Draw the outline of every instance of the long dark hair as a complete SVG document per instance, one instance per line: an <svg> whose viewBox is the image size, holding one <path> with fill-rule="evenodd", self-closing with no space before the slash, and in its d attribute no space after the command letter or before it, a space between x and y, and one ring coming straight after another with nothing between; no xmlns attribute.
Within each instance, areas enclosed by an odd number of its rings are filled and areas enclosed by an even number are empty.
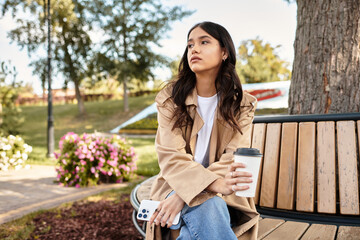
<svg viewBox="0 0 360 240"><path fill-rule="evenodd" d="M235 130L242 131L236 122L240 114L240 103L243 96L241 83L235 69L236 59L236 54L234 45L230 35L226 29L220 25L212 22L202 22L193 26L189 31L187 37L188 38L193 29L199 27L219 41L221 47L226 49L228 55L227 59L223 61L215 81L216 90L219 97L218 110L226 122ZM172 97L174 102L177 106L173 116L176 120L173 126L173 129L182 127L193 123L193 120L190 115L186 106L185 101L187 97L192 91L196 85L196 77L194 72L190 68L187 58L188 48L186 48L179 65L179 72L176 80L169 84L173 84Z"/></svg>

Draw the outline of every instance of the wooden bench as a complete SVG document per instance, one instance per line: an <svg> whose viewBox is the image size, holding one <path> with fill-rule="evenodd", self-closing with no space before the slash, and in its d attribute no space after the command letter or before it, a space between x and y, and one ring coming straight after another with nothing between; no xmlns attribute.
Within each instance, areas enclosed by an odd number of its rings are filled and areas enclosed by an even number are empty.
<svg viewBox="0 0 360 240"><path fill-rule="evenodd" d="M359 183L360 113L345 114L272 116L256 116L254 120L251 142L252 148L258 148L263 153L263 157L258 182L257 193L254 199L261 218L259 225L258 239L360 239ZM133 189L131 196L131 202L134 208L133 221L136 227L143 236L145 227L140 225L136 220L136 215L140 200L149 198L150 190L154 176Z"/></svg>

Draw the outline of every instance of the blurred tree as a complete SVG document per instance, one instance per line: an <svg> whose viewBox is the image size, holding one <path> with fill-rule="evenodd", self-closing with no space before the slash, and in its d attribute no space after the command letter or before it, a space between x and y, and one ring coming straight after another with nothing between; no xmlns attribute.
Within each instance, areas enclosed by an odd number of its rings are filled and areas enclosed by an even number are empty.
<svg viewBox="0 0 360 240"><path fill-rule="evenodd" d="M181 57L179 56L177 56L175 60L171 61L169 66L170 68L171 74L171 78L169 79L173 80L177 77L179 68L180 60L181 62Z"/></svg>
<svg viewBox="0 0 360 240"><path fill-rule="evenodd" d="M159 0L92 0L89 4L99 24L98 28L104 32L100 33L101 39L100 51L89 68L97 69L93 72L100 72L104 71L115 78L123 84L124 102L124 112L129 110L128 104L127 87L128 81L135 79L143 81L147 81L154 78L151 70L155 67L169 62L164 56L154 53L154 47L160 47L160 41L171 27L171 23L193 13L193 12L183 10L180 6L168 7L163 6Z"/></svg>
<svg viewBox="0 0 360 240"><path fill-rule="evenodd" d="M360 47L360 1L336 0L315 1L307 0L297 1L297 25L294 49L295 50L291 85L289 95L289 114L330 113L360 112Z"/></svg>
<svg viewBox="0 0 360 240"><path fill-rule="evenodd" d="M91 43L89 32L91 29L91 24L85 19L86 13L85 5L88 1L64 0L56 0L56 3L51 4L52 26L52 47L53 67L54 71L62 74L65 78L65 87L70 80L74 83L79 112L81 116L85 114L85 110L79 87L81 81L87 74L86 64L92 52ZM5 0L0 6L3 15L8 12L11 12L12 16L17 22L17 27L9 32L9 36L11 40L16 42L22 48L26 48L29 55L33 60L32 64L34 71L40 78L44 87L45 80L46 66L45 49L47 38L46 17L45 13L47 0Z"/></svg>
<svg viewBox="0 0 360 240"><path fill-rule="evenodd" d="M242 83L251 83L268 82L284 80L290 80L291 76L291 72L288 68L289 63L280 59L278 55L275 52L276 48L279 48L280 46L273 47L268 43L263 43L263 41L257 38L255 39L243 41L238 50L239 55L239 59L237 63L236 69Z"/></svg>
<svg viewBox="0 0 360 240"><path fill-rule="evenodd" d="M21 109L15 105L16 100L18 96L18 89L21 83L16 82L17 70L10 62L6 62L0 61L0 135L7 135L11 134L15 135L19 133L19 129L21 125L24 121L24 119L21 115Z"/></svg>

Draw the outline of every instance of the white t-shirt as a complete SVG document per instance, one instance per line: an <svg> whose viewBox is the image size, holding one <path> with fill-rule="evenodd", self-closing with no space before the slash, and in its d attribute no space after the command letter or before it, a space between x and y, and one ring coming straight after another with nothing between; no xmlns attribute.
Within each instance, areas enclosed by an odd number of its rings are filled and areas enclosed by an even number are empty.
<svg viewBox="0 0 360 240"><path fill-rule="evenodd" d="M213 95L215 96L209 97L203 97L197 96L198 104L197 110L204 122L204 124L198 133L198 135L195 149L195 153L194 157L195 161L201 164L205 167L208 167L209 163L209 145L211 133L212 132L215 110L217 106L218 100L217 94Z"/></svg>

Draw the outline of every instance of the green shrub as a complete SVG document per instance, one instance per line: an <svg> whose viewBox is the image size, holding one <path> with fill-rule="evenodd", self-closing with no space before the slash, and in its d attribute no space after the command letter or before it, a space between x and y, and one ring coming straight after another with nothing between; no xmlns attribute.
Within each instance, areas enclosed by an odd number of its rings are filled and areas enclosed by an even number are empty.
<svg viewBox="0 0 360 240"><path fill-rule="evenodd" d="M126 140L118 136L114 135L110 139L92 134L87 134L85 133L80 136L71 132L63 136L59 143L60 154L55 154L59 165L56 170L58 174L57 179L60 185L80 187L81 186L96 185L100 183L111 183L127 181L136 169L136 156L133 147L127 144Z"/></svg>
<svg viewBox="0 0 360 240"><path fill-rule="evenodd" d="M17 72L15 67L11 66L10 62L8 63L0 61L0 135L15 135L19 134L19 129L21 125L24 121L24 119L21 115L21 108L17 107L15 103L18 97L18 93L20 85L20 83L15 82L16 78ZM7 84L10 80L13 84ZM8 80L6 83L6 78Z"/></svg>

